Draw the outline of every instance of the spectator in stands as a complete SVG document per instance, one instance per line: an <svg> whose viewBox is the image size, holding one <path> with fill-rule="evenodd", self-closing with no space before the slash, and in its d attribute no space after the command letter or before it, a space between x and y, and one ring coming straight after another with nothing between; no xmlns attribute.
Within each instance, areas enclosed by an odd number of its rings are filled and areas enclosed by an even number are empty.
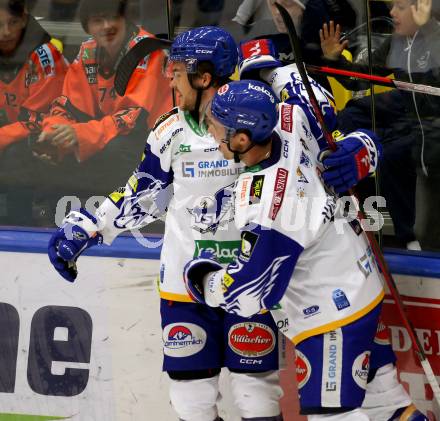
<svg viewBox="0 0 440 421"><path fill-rule="evenodd" d="M45 155L52 161L59 162L66 156L75 157L82 165L77 168L74 182L79 185L83 181L90 185L93 179L81 180L81 176L98 177L103 184L99 191L114 187L115 183L121 183L119 176L125 180L125 174L138 160L143 148L147 126L152 127L155 119L172 106L171 92L163 72L163 52L157 51L140 61L131 78L124 97L117 95L114 88L115 71L121 58L141 40L153 36L143 29L136 26L126 18L127 0L109 0L103 1L83 0L80 6L79 13L82 26L92 37L81 45L77 58L71 65L65 79L62 96L54 101L50 116L43 121L43 130L38 141L39 145L48 143L57 147L57 153ZM96 191L96 185L92 188Z"/></svg>
<svg viewBox="0 0 440 421"><path fill-rule="evenodd" d="M309 64L321 64L322 60L322 53L320 45L319 31L324 23L333 20L339 23L347 31L355 27L356 23L356 14L350 3L346 0L278 0L279 4L286 8L293 20L300 39L304 61ZM275 5L275 0L267 0L267 5L272 15L276 28L281 33L268 36L269 35L265 35L261 38L270 38L274 43L279 54L279 59L283 62L290 62L294 61L294 57L282 18ZM234 20L236 22L242 22L245 27L247 20L251 20L263 6L261 1L245 0L241 5ZM329 90L330 88L327 78L319 75L314 75L314 78L324 87Z"/></svg>
<svg viewBox="0 0 440 421"><path fill-rule="evenodd" d="M382 109L388 109L388 118L383 118L386 128L393 128L389 132L391 137L384 139L384 149L382 169L384 180L384 196L391 205L390 212L396 227L402 226L402 221L397 221L401 215L411 224L411 210L406 207L415 201L415 235L423 250L440 250L440 227L437 222L440 202L440 192L438 188L440 181L440 146L438 142L440 97L401 91L383 94L375 97L378 103L386 105ZM429 85L440 85L440 24L431 14L431 9L435 10L438 5L432 5L432 0L395 0L390 13L395 25L394 35L373 52L372 59L375 74L384 75L393 73L397 79ZM348 62L340 53L348 44L340 39L340 28L331 22L324 25L320 33L322 49L325 57L332 66L347 68L353 68L353 64ZM350 102L340 118L353 123L353 115L359 114L359 104ZM350 89L364 89L365 85L341 79L341 83ZM358 62L354 70L368 71L368 66ZM396 124L402 125L406 117L405 129L394 130ZM416 181L411 180L411 171L416 167ZM401 137L392 136L397 132L404 135L406 139L401 141ZM418 247L408 237L409 248ZM399 110L400 118L396 120L392 113ZM402 180L409 179L407 185L402 185ZM408 129L413 140L408 140ZM369 98L362 100L369 103ZM404 196L402 189L407 189ZM393 181L398 184L390 186ZM409 159L412 154L413 162Z"/></svg>
<svg viewBox="0 0 440 421"><path fill-rule="evenodd" d="M51 37L32 16L27 13L24 0L0 0L0 167L1 191L6 194L6 205L8 209L7 222L17 224L28 224L31 213L32 190L35 174L32 174L32 157L27 141L30 135L39 133L43 115L49 112L51 102L61 94L67 64L61 54L51 42ZM20 204L15 206L14 196L19 199Z"/></svg>

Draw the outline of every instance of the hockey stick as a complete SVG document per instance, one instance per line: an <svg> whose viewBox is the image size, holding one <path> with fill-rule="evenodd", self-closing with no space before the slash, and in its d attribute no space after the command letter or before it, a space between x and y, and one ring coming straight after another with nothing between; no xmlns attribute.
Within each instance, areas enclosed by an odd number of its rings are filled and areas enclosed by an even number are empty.
<svg viewBox="0 0 440 421"><path fill-rule="evenodd" d="M131 49L127 53L121 60L117 68L114 83L115 89L118 95L123 96L126 91L128 83L134 71L142 59L156 50L169 48L172 42L166 39L154 38L145 38L140 41Z"/></svg>
<svg viewBox="0 0 440 421"><path fill-rule="evenodd" d="M306 64L306 69L311 72L337 76L350 77L372 82L373 84L395 88L402 90L432 95L436 96L440 96L440 88L428 85L416 84L399 80L395 80L388 77L383 77L357 72L323 66L309 65Z"/></svg>
<svg viewBox="0 0 440 421"><path fill-rule="evenodd" d="M379 268L394 300L398 311L404 326L408 332L418 357L437 402L440 406L440 388L429 362L412 325L405 314L403 302L397 289L395 282L390 273L384 258L377 242L373 234L368 231L364 231L367 237L379 266ZM330 132L325 124L323 115L317 101L307 75L296 30L290 15L280 4L274 3L280 13L287 29L289 37L295 56L295 62L307 92L317 119L321 126L324 136L328 143L331 150L336 150L336 144ZM366 219L359 208L358 216L361 221ZM353 191L349 190L350 195L353 195Z"/></svg>

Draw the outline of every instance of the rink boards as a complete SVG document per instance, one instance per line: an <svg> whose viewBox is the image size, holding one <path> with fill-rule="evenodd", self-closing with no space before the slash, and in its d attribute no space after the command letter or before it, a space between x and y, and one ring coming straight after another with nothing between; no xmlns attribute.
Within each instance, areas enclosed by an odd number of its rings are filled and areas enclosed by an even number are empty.
<svg viewBox="0 0 440 421"><path fill-rule="evenodd" d="M153 419L172 420L176 418L167 401L167 376L161 373L161 338L158 298L156 283L159 271L160 238L150 238L142 245L130 238L118 238L112 248L105 247L92 249L92 255L82 256L78 264L79 276L74 284L64 281L52 268L45 253L49 232L0 231L0 264L1 270L0 297L0 421L38 421L61 419L81 421L140 421ZM440 259L430 256L423 257L395 252L387 255L407 307L407 311L436 374L440 376L440 298L440 263ZM390 328L392 343L398 357L400 376L418 407L435 419L431 392L421 369L412 352L408 334L401 324L391 298L387 296L384 305L383 318ZM281 374L286 397L282 400L286 421L299 420L293 388L295 373L293 365L292 349L288 349L288 369ZM239 421L225 387L222 414L230 421Z"/></svg>

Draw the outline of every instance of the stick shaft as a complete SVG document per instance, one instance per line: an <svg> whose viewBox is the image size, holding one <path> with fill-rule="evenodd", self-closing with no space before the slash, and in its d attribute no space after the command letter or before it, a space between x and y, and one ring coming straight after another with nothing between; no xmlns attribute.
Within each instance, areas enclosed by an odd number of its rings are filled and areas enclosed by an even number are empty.
<svg viewBox="0 0 440 421"><path fill-rule="evenodd" d="M306 65L307 71L314 73L322 73L327 75L336 76L350 77L371 82L378 85L385 86L407 91L432 95L436 96L440 96L440 88L428 85L417 84L399 80L395 80L388 77L377 76L358 72L324 66Z"/></svg>

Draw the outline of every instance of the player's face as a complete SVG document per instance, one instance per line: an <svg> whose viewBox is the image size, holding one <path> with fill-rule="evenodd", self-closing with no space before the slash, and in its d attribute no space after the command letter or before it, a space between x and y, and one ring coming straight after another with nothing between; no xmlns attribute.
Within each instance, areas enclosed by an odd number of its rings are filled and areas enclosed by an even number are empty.
<svg viewBox="0 0 440 421"><path fill-rule="evenodd" d="M117 54L122 47L124 41L126 30L126 21L124 17L116 15L111 15L104 14L100 15L93 15L89 17L87 25L89 34L95 39L99 47L104 48L108 54L113 55Z"/></svg>
<svg viewBox="0 0 440 421"><path fill-rule="evenodd" d="M298 30L298 24L303 14L303 8L299 5L297 1L293 0L277 0L278 3L286 9L291 16L297 30ZM287 31L281 16L278 10L275 5L275 0L267 0L267 3L272 15L273 19L278 31L282 33L286 33Z"/></svg>
<svg viewBox="0 0 440 421"><path fill-rule="evenodd" d="M210 111L210 106L206 113L205 119L204 120L207 127L208 131L214 138L219 145L219 150L223 155L225 159L233 159L234 155L228 148L226 141L226 128L219 122L213 117Z"/></svg>
<svg viewBox="0 0 440 421"><path fill-rule="evenodd" d="M171 79L170 83L170 87L174 90L177 104L182 110L190 111L194 110L196 102L197 95L197 91L192 88L188 78L188 76L185 64L181 62L173 62L171 64L170 75Z"/></svg>
<svg viewBox="0 0 440 421"><path fill-rule="evenodd" d="M395 0L391 9L390 14L393 20L395 26L394 30L396 34L404 36L411 36L415 34L418 28L418 27L414 21L410 7L411 3L409 0Z"/></svg>
<svg viewBox="0 0 440 421"><path fill-rule="evenodd" d="M6 10L0 8L0 53L7 55L13 53L17 47L19 43L24 29L26 25L27 20L26 16L19 17L12 15Z"/></svg>

